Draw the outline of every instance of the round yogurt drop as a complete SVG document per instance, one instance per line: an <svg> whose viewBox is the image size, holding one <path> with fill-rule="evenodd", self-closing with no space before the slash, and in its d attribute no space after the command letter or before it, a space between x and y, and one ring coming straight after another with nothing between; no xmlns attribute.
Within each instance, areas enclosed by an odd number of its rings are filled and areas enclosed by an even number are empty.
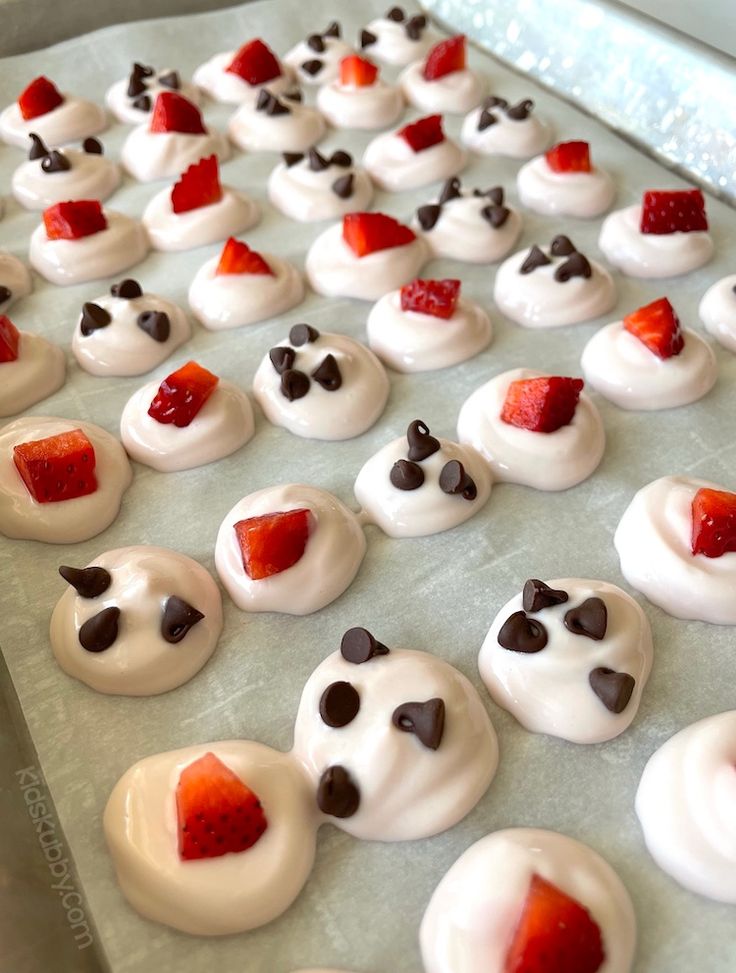
<svg viewBox="0 0 736 973"><path fill-rule="evenodd" d="M282 162L273 169L268 179L268 195L271 202L282 214L301 222L315 222L330 219L337 219L349 212L368 209L373 197L373 184L367 172L361 167L355 165L350 154L341 150L333 151L330 156L322 154L313 146L305 153L286 153Z"/></svg>
<svg viewBox="0 0 736 973"><path fill-rule="evenodd" d="M452 827L470 812L490 786L498 764L497 736L475 689L463 674L441 659L424 652L387 648L363 628L352 628L343 636L340 650L327 657L312 674L304 687L295 723L293 755L303 763L316 789L318 807L329 822L358 838L383 841L402 841L427 837Z"/></svg>
<svg viewBox="0 0 736 973"><path fill-rule="evenodd" d="M357 516L334 496L318 488L300 484L291 484L266 488L242 498L227 514L219 529L215 550L215 563L220 580L237 606L244 611L274 611L298 615L310 614L326 606L337 598L349 587L361 564L366 551L366 539ZM254 578L246 571L243 553L235 526L245 520L296 510L308 510L308 534L303 553L291 566L264 577Z"/></svg>
<svg viewBox="0 0 736 973"><path fill-rule="evenodd" d="M483 78L465 66L465 37L457 36L439 42L429 52L426 59L412 63L400 74L399 81L408 102L420 111L465 114L480 103L487 86ZM440 55L460 45L462 66L447 72L430 71L430 64Z"/></svg>
<svg viewBox="0 0 736 973"><path fill-rule="evenodd" d="M428 116L394 131L380 134L369 143L363 155L363 164L379 188L393 192L418 188L454 176L465 167L467 160L466 152L443 133L440 116ZM435 132L426 147L423 139L417 143L412 135L426 123L435 123Z"/></svg>
<svg viewBox="0 0 736 973"><path fill-rule="evenodd" d="M521 167L517 176L517 190L521 203L530 210L546 215L590 219L603 213L612 205L616 192L614 182L609 174L599 167L591 164L590 171L559 172L551 168L545 155L539 155Z"/></svg>
<svg viewBox="0 0 736 973"><path fill-rule="evenodd" d="M0 416L4 417L18 414L53 394L65 383L66 362L63 350L40 335L18 330L11 321L9 330L17 337L16 357L12 360L0 360ZM6 324L0 318L0 341Z"/></svg>
<svg viewBox="0 0 736 973"><path fill-rule="evenodd" d="M736 353L736 273L723 278L711 286L704 295L699 306L699 316L705 328L719 343L730 351Z"/></svg>
<svg viewBox="0 0 736 973"><path fill-rule="evenodd" d="M146 121L157 96L162 92L174 90L181 94L194 104L200 104L200 90L193 84L182 81L178 72L169 68L158 71L150 66L135 62L128 77L118 80L107 91L105 98L106 104L118 121L129 124L140 124Z"/></svg>
<svg viewBox="0 0 736 973"><path fill-rule="evenodd" d="M401 7L393 6L387 11L386 15L370 21L360 32L359 40L361 49L372 57L387 64L402 67L425 56L436 39L436 35L427 26L427 17L422 14L408 15Z"/></svg>
<svg viewBox="0 0 736 973"><path fill-rule="evenodd" d="M551 328L583 322L603 315L613 307L616 297L614 284L610 274L599 264L578 251L568 236L558 235L552 241L547 251L535 245L529 250L518 251L503 262L497 272L494 285L494 299L500 310L513 321L527 328Z"/></svg>
<svg viewBox="0 0 736 973"><path fill-rule="evenodd" d="M30 272L24 263L8 252L0 251L0 313L5 313L15 302L31 293L32 289L32 280Z"/></svg>
<svg viewBox="0 0 736 973"><path fill-rule="evenodd" d="M385 128L395 123L402 114L405 104L402 91L398 86L387 83L376 75L372 83L357 84L343 80L342 75L345 71L344 67L340 76L325 84L318 90L316 102L317 107L331 125L339 129L373 130ZM349 59L360 63L370 63L356 57ZM373 73L378 70L372 65Z"/></svg>
<svg viewBox="0 0 736 973"><path fill-rule="evenodd" d="M265 86L274 96L279 96L294 88L294 69L278 59L271 49L259 38L247 42L238 49L220 53L215 55L196 69L193 76L193 82L213 100L230 104L243 104L254 108L261 91Z"/></svg>
<svg viewBox="0 0 736 973"><path fill-rule="evenodd" d="M610 740L628 728L637 713L642 692L651 670L653 650L651 630L641 607L621 589L607 582L578 579L557 579L545 582L530 578L524 585L523 592L513 597L496 615L479 654L479 672L495 703L512 713L526 729L582 744L594 744Z"/></svg>
<svg viewBox="0 0 736 973"><path fill-rule="evenodd" d="M338 78L340 61L353 53L352 47L341 39L341 29L339 24L333 20L322 32L312 33L289 50L282 60L295 72L298 83L308 85L325 85Z"/></svg>
<svg viewBox="0 0 736 973"><path fill-rule="evenodd" d="M636 939L636 917L628 893L611 866L589 847L560 833L520 827L491 833L467 849L446 873L432 895L420 927L420 945L426 973L504 973L511 950L517 946L517 934L522 931L526 902L531 901L535 884L543 882L542 890L552 886L553 893L546 897L551 911L551 902L562 896L562 908L576 906L583 909L598 931L603 959L598 973L631 973ZM576 956L579 945L575 942L566 944L569 952ZM554 938L549 949L556 956ZM550 919L550 937L555 927Z"/></svg>
<svg viewBox="0 0 736 973"><path fill-rule="evenodd" d="M58 570L69 585L53 611L50 627L50 644L61 669L97 691L116 695L147 696L166 692L186 683L203 667L213 653L222 628L222 605L219 590L211 576L198 562L174 551L150 546L135 546L105 552L83 568L65 565Z"/></svg>
<svg viewBox="0 0 736 973"><path fill-rule="evenodd" d="M271 348L257 369L253 382L253 393L267 419L274 424L302 437L330 441L348 439L360 435L373 425L384 410L390 389L389 381L381 362L368 348L348 336L318 331L305 323L291 327L288 339Z"/></svg>
<svg viewBox="0 0 736 973"><path fill-rule="evenodd" d="M13 174L11 182L13 194L20 204L29 210L42 210L54 204L68 200L83 199L106 200L117 188L122 180L119 166L103 155L101 143L96 139L85 139L82 150L69 148L61 150L50 150L35 133L28 160L20 165Z"/></svg>
<svg viewBox="0 0 736 973"><path fill-rule="evenodd" d="M636 810L649 852L660 867L686 889L720 902L736 904L736 819L733 812L736 799L736 711L727 711L701 720L683 729L664 743L649 760L643 772L636 796Z"/></svg>
<svg viewBox="0 0 736 973"><path fill-rule="evenodd" d="M550 125L533 112L534 102L530 99L525 99L512 106L505 98L490 96L468 114L462 124L461 141L474 151L483 155L499 155L517 159L528 159L545 149L550 139Z"/></svg>
<svg viewBox="0 0 736 973"><path fill-rule="evenodd" d="M256 152L266 151L295 153L304 152L319 141L326 132L325 120L317 110L287 96L279 98L269 88L263 88L260 93L254 106L245 102L232 116L228 124L228 134L234 144L245 151Z"/></svg>
<svg viewBox="0 0 736 973"><path fill-rule="evenodd" d="M97 135L108 127L107 117L103 108L85 99L61 92L47 79L42 77L34 80L24 92L19 100L6 107L0 114L0 136L6 143L26 149L30 140L31 133L35 133L51 148ZM32 88L37 89L39 83L49 87L44 94L52 93L51 104L57 103L47 111L25 118L19 102Z"/></svg>

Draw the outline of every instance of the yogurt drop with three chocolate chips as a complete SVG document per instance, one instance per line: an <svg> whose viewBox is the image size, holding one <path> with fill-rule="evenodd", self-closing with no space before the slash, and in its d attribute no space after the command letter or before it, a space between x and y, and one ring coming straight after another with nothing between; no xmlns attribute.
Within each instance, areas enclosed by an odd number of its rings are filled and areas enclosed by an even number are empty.
<svg viewBox="0 0 736 973"><path fill-rule="evenodd" d="M422 14L409 14L398 6L392 6L384 16L372 20L360 31L359 42L362 52L367 56L394 66L404 66L418 59L423 58L437 38L436 34L427 27L427 17Z"/></svg>
<svg viewBox="0 0 736 973"><path fill-rule="evenodd" d="M244 104L237 110L228 123L228 134L234 144L245 151L258 152L264 151L297 153L303 152L321 140L326 130L324 119L317 110L284 96L278 97L265 87L259 94L255 106Z"/></svg>
<svg viewBox="0 0 736 973"><path fill-rule="evenodd" d="M699 316L706 330L724 347L730 351L736 353L736 274L732 274L714 283L706 292L701 300L699 307Z"/></svg>
<svg viewBox="0 0 736 973"><path fill-rule="evenodd" d="M350 45L341 39L341 29L339 24L333 20L323 32L312 33L289 50L282 60L295 72L299 83L310 86L327 84L338 77L340 60L354 52Z"/></svg>
<svg viewBox="0 0 736 973"><path fill-rule="evenodd" d="M35 135L28 161L20 165L13 174L11 183L14 196L23 207L33 210L41 210L56 203L72 199L90 199L105 200L117 189L122 178L118 165L104 156L101 143L96 139L86 139L82 149L65 148L61 150L51 150Z"/></svg>
<svg viewBox="0 0 736 973"><path fill-rule="evenodd" d="M53 611L50 628L51 647L61 669L99 692L124 695L145 696L166 692L187 682L205 665L214 650L222 628L222 607L219 589L208 572L197 562L175 551L155 547L135 546L105 552L85 567L62 566L60 572L69 585Z"/></svg>
<svg viewBox="0 0 736 973"><path fill-rule="evenodd" d="M512 105L506 99L491 95L468 114L462 124L461 141L474 151L484 155L498 155L519 159L528 159L546 148L550 139L550 126L534 112L534 102L530 99L524 99Z"/></svg>
<svg viewBox="0 0 736 973"><path fill-rule="evenodd" d="M8 252L0 251L0 313L5 313L15 302L31 293L32 289L32 280L30 272L24 263Z"/></svg>
<svg viewBox="0 0 736 973"><path fill-rule="evenodd" d="M128 124L140 124L145 122L153 106L157 95L163 91L176 91L195 104L201 104L200 91L194 84L182 81L178 72L167 68L157 72L153 67L135 62L128 77L116 81L106 92L105 99L107 106L119 121Z"/></svg>
<svg viewBox="0 0 736 973"><path fill-rule="evenodd" d="M313 222L330 219L338 219L346 213L368 209L373 196L373 185L369 176L362 167L355 165L351 155L341 150L322 155L314 146L305 153L286 154L283 161L272 170L268 182L268 195L271 202L280 212L293 219L302 222Z"/></svg>

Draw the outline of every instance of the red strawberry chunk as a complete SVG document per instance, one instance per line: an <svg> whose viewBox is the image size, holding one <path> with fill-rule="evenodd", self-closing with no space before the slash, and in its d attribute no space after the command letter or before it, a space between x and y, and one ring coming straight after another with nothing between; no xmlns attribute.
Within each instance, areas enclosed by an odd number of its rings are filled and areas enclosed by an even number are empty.
<svg viewBox="0 0 736 973"><path fill-rule="evenodd" d="M466 66L466 35L456 35L437 44L431 49L425 61L422 73L425 80L436 80L456 71L464 70Z"/></svg>
<svg viewBox="0 0 736 973"><path fill-rule="evenodd" d="M236 523L234 528L241 551L245 572L252 580L261 580L286 570L298 562L304 554L309 535L310 512L306 507L283 512L276 512L245 519Z"/></svg>
<svg viewBox="0 0 736 973"><path fill-rule="evenodd" d="M252 86L260 85L281 76L282 72L278 59L272 50L260 39L256 38L243 45L236 53L232 61L225 70L238 76L247 83Z"/></svg>
<svg viewBox="0 0 736 973"><path fill-rule="evenodd" d="M258 796L229 768L213 752L208 752L182 770L176 792L179 857L186 861L217 857L230 853L241 853L255 845L268 828L268 822Z"/></svg>
<svg viewBox="0 0 736 973"><path fill-rule="evenodd" d="M275 276L274 272L259 252L250 249L247 244L230 237L225 243L215 274L220 275L246 274Z"/></svg>
<svg viewBox="0 0 736 973"><path fill-rule="evenodd" d="M219 382L218 377L192 360L164 379L150 405L148 415L161 424L172 424L180 428L188 426L194 419L211 395Z"/></svg>
<svg viewBox="0 0 736 973"><path fill-rule="evenodd" d="M504 973L596 973L606 960L600 928L588 912L581 904L561 890L538 875L533 874L521 916L505 961Z"/></svg>
<svg viewBox="0 0 736 973"><path fill-rule="evenodd" d="M340 63L340 82L342 86L365 87L373 85L378 77L378 67L369 60L357 55L352 55L342 59Z"/></svg>
<svg viewBox="0 0 736 973"><path fill-rule="evenodd" d="M627 315L623 321L623 328L640 340L653 354L662 359L666 359L678 355L684 347L684 337L677 314L668 299L663 297Z"/></svg>
<svg viewBox="0 0 736 973"><path fill-rule="evenodd" d="M408 244L416 239L414 232L409 228L392 217L381 213L365 212L346 214L343 218L343 239L358 258L379 251Z"/></svg>
<svg viewBox="0 0 736 973"><path fill-rule="evenodd" d="M584 383L581 379L565 377L551 376L517 380L509 385L500 418L506 423L535 432L551 433L567 425L572 421Z"/></svg>
<svg viewBox="0 0 736 973"><path fill-rule="evenodd" d="M403 311L412 311L447 320L453 316L460 295L461 281L456 279L428 280L417 279L401 288L401 307Z"/></svg>
<svg viewBox="0 0 736 973"><path fill-rule="evenodd" d="M585 172L590 172L592 168L591 164L589 143L585 141L570 141L557 144L548 150L545 155L548 166L556 173Z"/></svg>
<svg viewBox="0 0 736 973"><path fill-rule="evenodd" d="M108 224L100 202L95 200L78 200L74 201L61 202L48 207L43 213L43 219L47 235L50 240L60 239L71 240L83 238L105 230Z"/></svg>
<svg viewBox="0 0 736 973"><path fill-rule="evenodd" d="M19 353L19 343L20 335L17 329L11 320L6 315L0 315L0 364L10 362L17 360Z"/></svg>
<svg viewBox="0 0 736 973"><path fill-rule="evenodd" d="M396 133L404 139L415 153L421 151L444 141L445 137L442 126L442 115L436 114L419 119L405 126Z"/></svg>
<svg viewBox="0 0 736 973"><path fill-rule="evenodd" d="M692 503L692 532L691 547L693 555L702 554L711 558L717 558L728 552L736 552L736 494L707 488L702 488L697 491Z"/></svg>
<svg viewBox="0 0 736 973"><path fill-rule="evenodd" d="M213 154L188 167L179 180L173 187L171 193L171 200L174 213L180 213L189 211L214 204L222 199L222 189L219 177L219 172L217 156Z"/></svg>
<svg viewBox="0 0 736 973"><path fill-rule="evenodd" d="M149 127L149 132L158 133L174 132L186 134L206 134L207 132L200 112L196 105L178 93L171 91L159 93L154 104Z"/></svg>
<svg viewBox="0 0 736 973"><path fill-rule="evenodd" d="M27 442L15 446L13 459L17 469L33 499L39 503L58 502L72 499L94 493L97 489L97 481L94 473L96 462L94 447L81 428L39 440Z"/></svg>
<svg viewBox="0 0 736 973"><path fill-rule="evenodd" d="M675 232L708 231L708 226L704 197L700 189L669 191L648 190L643 195L640 231L645 234L665 235Z"/></svg>
<svg viewBox="0 0 736 973"><path fill-rule="evenodd" d="M27 121L48 113L63 103L64 99L62 95L53 83L44 76L38 76L24 90L18 98L18 105L23 119Z"/></svg>

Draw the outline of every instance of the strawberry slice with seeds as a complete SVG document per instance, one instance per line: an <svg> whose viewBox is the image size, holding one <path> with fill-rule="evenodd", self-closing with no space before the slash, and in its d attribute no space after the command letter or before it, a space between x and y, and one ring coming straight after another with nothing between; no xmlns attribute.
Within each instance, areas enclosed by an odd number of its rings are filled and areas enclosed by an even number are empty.
<svg viewBox="0 0 736 973"><path fill-rule="evenodd" d="M15 446L13 452L14 463L28 491L37 503L60 502L95 493L98 484L95 475L96 456L93 445L81 429L75 429L40 440L26 442Z"/></svg>
<svg viewBox="0 0 736 973"><path fill-rule="evenodd" d="M431 147L444 141L445 137L442 125L442 116L437 114L427 116L405 126L395 134L404 139L415 153Z"/></svg>
<svg viewBox="0 0 736 973"><path fill-rule="evenodd" d="M27 121L48 113L63 103L64 99L62 95L53 83L44 76L38 76L24 90L18 98L18 105L23 119Z"/></svg>
<svg viewBox="0 0 736 973"><path fill-rule="evenodd" d="M694 555L701 554L710 558L717 558L728 552L736 552L736 494L702 487L696 493L692 503L692 527L691 550Z"/></svg>
<svg viewBox="0 0 736 973"><path fill-rule="evenodd" d="M358 258L380 251L409 244L416 239L414 232L408 227L392 217L381 213L365 212L346 214L343 218L343 238L345 242Z"/></svg>
<svg viewBox="0 0 736 973"><path fill-rule="evenodd" d="M708 231L708 225L704 197L701 191L697 189L669 191L648 190L643 195L640 231L645 234L663 235L678 232Z"/></svg>
<svg viewBox="0 0 736 973"><path fill-rule="evenodd" d="M310 511L304 507L288 511L271 513L245 519L236 523L234 528L241 552L245 572L252 580L261 580L286 570L298 562L304 554L309 535Z"/></svg>
<svg viewBox="0 0 736 973"><path fill-rule="evenodd" d="M667 359L677 355L683 350L685 343L678 316L668 299L664 297L638 309L625 317L623 321L623 328L640 340L653 354L662 359Z"/></svg>
<svg viewBox="0 0 736 973"><path fill-rule="evenodd" d="M504 973L596 973L606 960L600 928L588 911L581 904L557 887L538 875L533 874L521 916L505 959Z"/></svg>
<svg viewBox="0 0 736 973"><path fill-rule="evenodd" d="M569 141L555 145L545 153L545 158L550 169L555 173L592 172L589 143L585 141Z"/></svg>
<svg viewBox="0 0 736 973"><path fill-rule="evenodd" d="M536 432L551 433L567 425L572 421L584 383L582 379L553 376L537 377L512 381L507 391L500 417L505 423Z"/></svg>
<svg viewBox="0 0 736 973"><path fill-rule="evenodd" d="M213 154L188 167L179 180L172 188L171 195L172 208L175 213L181 213L208 206L218 202L222 199L222 189L219 177L219 170L217 156Z"/></svg>
<svg viewBox="0 0 736 973"><path fill-rule="evenodd" d="M207 132L200 112L196 105L178 93L171 91L159 93L154 104L149 127L149 131L153 133L161 133L174 132L186 134L206 134Z"/></svg>
<svg viewBox="0 0 736 973"><path fill-rule="evenodd" d="M453 316L459 298L461 286L460 280L454 279L430 280L416 279L400 289L401 307L403 311L412 311L447 320Z"/></svg>
<svg viewBox="0 0 736 973"><path fill-rule="evenodd" d="M256 38L241 46L225 70L236 75L251 86L258 86L281 76L282 72L278 58L272 50L261 39Z"/></svg>
<svg viewBox="0 0 736 973"><path fill-rule="evenodd" d="M342 86L361 87L370 87L376 82L378 75L378 67L369 60L356 55L352 55L341 59L340 64L340 82Z"/></svg>
<svg viewBox="0 0 736 973"><path fill-rule="evenodd" d="M255 845L268 828L268 822L258 796L229 768L213 752L208 752L182 770L176 792L179 857L186 861L218 857L226 854L243 852Z"/></svg>
<svg viewBox="0 0 736 973"><path fill-rule="evenodd" d="M194 361L190 361L164 379L150 405L148 415L161 424L173 424L179 428L188 426L200 411L215 389L219 381L218 377Z"/></svg>
<svg viewBox="0 0 736 973"><path fill-rule="evenodd" d="M275 276L274 272L259 252L253 250L245 243L230 237L225 244L215 272L216 275L229 275L242 274Z"/></svg>
<svg viewBox="0 0 736 973"><path fill-rule="evenodd" d="M100 202L95 200L78 200L74 201L61 202L48 207L43 213L43 220L48 238L52 240L60 239L67 240L79 239L105 230L108 224Z"/></svg>
<svg viewBox="0 0 736 973"><path fill-rule="evenodd" d="M18 359L20 334L11 320L5 315L0 315L0 364L14 361Z"/></svg>
<svg viewBox="0 0 736 973"><path fill-rule="evenodd" d="M432 47L425 61L422 72L423 78L428 81L437 80L449 74L466 69L466 35L457 35L440 42Z"/></svg>

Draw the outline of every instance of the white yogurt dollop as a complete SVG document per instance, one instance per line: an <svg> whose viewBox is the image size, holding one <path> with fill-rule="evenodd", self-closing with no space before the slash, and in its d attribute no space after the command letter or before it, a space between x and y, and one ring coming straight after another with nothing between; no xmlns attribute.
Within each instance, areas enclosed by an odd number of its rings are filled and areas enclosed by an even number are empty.
<svg viewBox="0 0 736 973"><path fill-rule="evenodd" d="M48 341L40 335L19 330L18 357L12 362L0 362L0 416L4 417L18 414L56 392L64 384L66 372L66 361L64 351L58 346Z"/></svg>
<svg viewBox="0 0 736 973"><path fill-rule="evenodd" d="M62 103L50 111L31 119L25 120L16 101L7 107L0 113L0 137L7 143L27 150L30 143L30 133L37 133L49 148L57 148L62 145L96 135L105 130L109 124L103 108L85 99L64 93Z"/></svg>
<svg viewBox="0 0 736 973"><path fill-rule="evenodd" d="M605 220L601 229L598 245L608 261L627 275L639 278L662 278L683 275L706 264L710 259L714 250L712 238L707 231L677 232L665 234L641 233L640 226L642 208L639 203L611 213Z"/></svg>
<svg viewBox="0 0 736 973"><path fill-rule="evenodd" d="M332 126L343 129L372 130L385 128L395 123L402 113L405 105L403 94L399 87L389 84L378 77L372 85L358 86L342 84L338 77L320 88L317 95L317 107Z"/></svg>
<svg viewBox="0 0 736 973"><path fill-rule="evenodd" d="M222 197L216 202L187 211L176 213L173 208L170 188L163 189L150 200L143 213L142 220L154 249L164 251L181 251L207 245L244 232L256 225L260 218L260 207L245 194L226 186L222 186Z"/></svg>
<svg viewBox="0 0 736 973"><path fill-rule="evenodd" d="M407 141L395 131L378 135L368 144L363 157L363 164L379 188L393 192L413 189L454 176L465 167L467 159L465 151L447 136L440 142L419 151L414 151Z"/></svg>
<svg viewBox="0 0 736 973"><path fill-rule="evenodd" d="M423 77L424 61L411 63L400 75L399 81L408 102L420 111L465 114L480 103L486 89L486 81L469 68L455 71L435 80L427 80Z"/></svg>
<svg viewBox="0 0 736 973"><path fill-rule="evenodd" d="M254 108L260 92L264 87L278 96L294 87L294 73L291 67L281 62L279 75L260 84L252 85L237 74L227 70L237 52L233 50L215 55L196 69L193 76L193 82L213 100L230 104L246 104Z"/></svg>
<svg viewBox="0 0 736 973"><path fill-rule="evenodd" d="M533 104L528 101L523 104L529 106L526 114L520 112L520 117L514 117L514 108L519 106L511 106L502 99L490 98L469 113L463 121L461 133L461 141L474 151L484 155L498 155L519 159L527 159L544 150L550 142L550 125L532 111ZM490 118L495 120L489 124L484 123ZM512 108L512 114L508 113L508 107ZM492 104L501 100L503 104Z"/></svg>
<svg viewBox="0 0 736 973"><path fill-rule="evenodd" d="M723 278L711 286L704 295L699 306L699 316L705 328L719 343L730 351L736 353L736 273Z"/></svg>
<svg viewBox="0 0 736 973"><path fill-rule="evenodd" d="M226 161L231 153L227 139L223 134L213 131L203 133L151 132L147 123L133 129L127 137L121 149L121 160L124 167L135 179L144 182L177 177L188 167L213 154L217 155L220 162Z"/></svg>
<svg viewBox="0 0 736 973"><path fill-rule="evenodd" d="M304 158L291 164L280 162L270 174L267 188L270 201L281 212L292 219L302 222L313 222L331 219L337 220L347 213L366 210L373 199L373 185L369 175L363 168L355 165L351 161L347 164L330 162L331 157L321 155L312 149ZM309 157L316 159L313 165Z"/></svg>
<svg viewBox="0 0 736 973"><path fill-rule="evenodd" d="M70 169L47 173L42 166L48 156L26 161L15 170L12 177L12 191L19 203L27 209L42 210L57 203L77 199L92 199L104 201L117 189L122 178L118 165L101 154L66 148L61 153L70 165Z"/></svg>
<svg viewBox="0 0 736 973"><path fill-rule="evenodd" d="M598 216L610 207L615 197L615 186L609 174L599 167L593 166L590 172L556 172L549 165L543 154L521 166L517 176L517 189L521 203L528 208L543 215L565 216L588 219Z"/></svg>

